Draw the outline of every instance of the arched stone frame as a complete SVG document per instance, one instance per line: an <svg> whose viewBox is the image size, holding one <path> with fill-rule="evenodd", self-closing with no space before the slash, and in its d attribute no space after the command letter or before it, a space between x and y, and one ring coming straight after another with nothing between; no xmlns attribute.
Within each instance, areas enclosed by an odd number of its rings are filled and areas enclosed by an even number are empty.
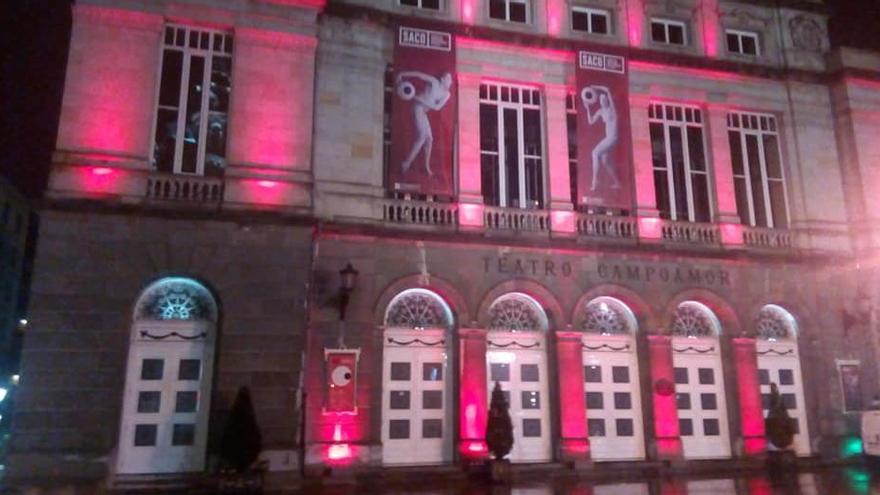
<svg viewBox="0 0 880 495"><path fill-rule="evenodd" d="M477 319L477 325L481 328L489 329L489 309L496 300L509 293L521 293L535 301L542 310L547 319L547 330L551 332L569 327L568 313L564 311L557 297L548 289L542 285L530 280L515 279L500 283L488 291L483 297L476 311Z"/></svg>
<svg viewBox="0 0 880 495"><path fill-rule="evenodd" d="M810 421L809 414L810 408L806 407L806 397L798 342L799 332L798 321L790 311L781 305L772 303L763 305L754 317L753 324L756 341L757 366L759 375L759 385L762 396L762 415L766 417L770 387L770 383L776 383L792 417L796 421L797 431L793 443L794 450L799 455L809 455L811 451L811 444L808 425Z"/></svg>
<svg viewBox="0 0 880 495"><path fill-rule="evenodd" d="M141 292L133 307L125 385L115 466L118 475L153 473L202 472L205 467L217 326L219 311L216 298L204 284L191 278L173 276L156 279Z"/></svg>
<svg viewBox="0 0 880 495"><path fill-rule="evenodd" d="M687 393L693 407L685 409L679 407L680 434L685 458L702 458L727 457L742 450L742 444L737 397L737 384L734 367L726 364L733 362L731 344L731 338L742 333L736 311L723 299L713 292L701 289L696 289L679 293L666 308L667 326L666 333L672 338L673 367L686 369L686 384L676 384L676 396ZM714 409L704 407L703 397L708 394L716 403ZM712 382L704 381L702 374L704 369L712 369ZM717 434L710 434L710 426L706 423L715 421Z"/></svg>
<svg viewBox="0 0 880 495"><path fill-rule="evenodd" d="M378 299L376 313L382 315L378 326L382 339L380 361L382 381L376 388L382 413L374 415L382 444L382 462L389 465L398 464L445 463L454 461L455 433L458 429L458 421L454 413L457 409L457 398L454 392L457 381L456 335L453 331L457 324L454 309L445 295L458 296L452 287L433 277L431 285L421 284L422 277L412 276L397 280L384 290ZM393 367L406 366L409 370L408 380L398 380ZM439 410L432 404L429 408L423 400L425 393L441 399ZM432 434L438 430L440 437L424 437L430 424ZM433 374L425 375L424 366L430 366ZM400 424L405 424L405 439L401 435ZM405 448L410 442L421 442ZM463 306L459 297L459 308Z"/></svg>
<svg viewBox="0 0 880 495"><path fill-rule="evenodd" d="M414 274L399 278L388 284L381 292L374 302L374 322L377 328L384 328L386 312L393 299L405 290L418 288L432 292L439 296L451 311L455 327L466 326L472 321L473 315L465 299L457 288L450 282L440 277L433 275L426 279L423 275Z"/></svg>
<svg viewBox="0 0 880 495"><path fill-rule="evenodd" d="M632 308L624 301L607 293L621 294L628 299L643 303L638 296L621 287L607 286L600 291L594 290L580 298L572 318L576 331L581 332L581 362L584 372L582 391L586 395L585 405L591 456L594 461L629 461L646 459L647 440L654 429L646 426L652 419L650 408L642 405L651 404L650 396L645 394L651 390L649 368L640 364L640 355L646 355L645 336L639 327L639 320ZM643 316L650 311L645 305L641 308Z"/></svg>
<svg viewBox="0 0 880 495"><path fill-rule="evenodd" d="M622 286L611 284L602 284L591 289L579 297L571 312L569 320L574 330L581 329L583 322L583 310L586 305L597 298L606 297L616 299L626 306L635 318L639 333L654 333L664 326L651 306L638 293Z"/></svg>
<svg viewBox="0 0 880 495"><path fill-rule="evenodd" d="M557 318L564 318L560 305L548 291L534 282L524 281L507 281L489 291L480 306L479 323L487 332L487 347L483 365L487 370L486 388L491 388L493 381L499 381L505 393L510 395L510 411L514 425L515 442L510 457L514 462L541 462L553 460L559 425L550 418L555 417L556 402L550 399L558 396L555 379L555 354L547 351L554 336L555 327L544 301L549 301L555 309Z"/></svg>

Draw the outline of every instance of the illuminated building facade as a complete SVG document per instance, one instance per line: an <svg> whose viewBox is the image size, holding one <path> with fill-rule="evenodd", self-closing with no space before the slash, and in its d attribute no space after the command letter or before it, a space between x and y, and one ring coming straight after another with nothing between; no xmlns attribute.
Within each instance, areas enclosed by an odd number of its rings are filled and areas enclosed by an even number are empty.
<svg viewBox="0 0 880 495"><path fill-rule="evenodd" d="M61 124L42 221L10 463L12 478L62 472L116 484L210 469L235 391L250 386L273 485L310 474L411 465L464 465L486 459L485 426L489 389L499 382L507 396L514 425L513 462L567 462L586 469L608 461L696 463L715 459L754 463L766 450L763 417L771 383L777 384L798 428L793 447L799 456L836 460L855 430L856 410L878 384L869 257L878 244L876 160L880 159L880 75L877 54L829 49L824 6L817 1L635 0L265 0L260 2L116 1L80 0L76 5Z"/></svg>

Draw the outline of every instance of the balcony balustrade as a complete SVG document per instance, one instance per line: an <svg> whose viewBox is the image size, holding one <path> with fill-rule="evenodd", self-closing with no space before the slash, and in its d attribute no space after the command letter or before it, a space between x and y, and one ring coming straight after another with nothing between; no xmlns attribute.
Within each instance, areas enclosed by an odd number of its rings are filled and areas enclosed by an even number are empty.
<svg viewBox="0 0 880 495"><path fill-rule="evenodd" d="M720 227L715 224L677 221L665 220L661 228L661 237L663 241L668 242L682 244L688 244L708 246L720 246L721 242Z"/></svg>
<svg viewBox="0 0 880 495"><path fill-rule="evenodd" d="M491 207L487 206L484 210L484 227L489 231L506 231L534 233L550 233L550 219L548 211L544 210L534 210L514 208Z"/></svg>
<svg viewBox="0 0 880 495"><path fill-rule="evenodd" d="M223 201L225 185L222 178L165 174L153 174L148 178L145 196L149 200L185 202L196 204L218 204Z"/></svg>
<svg viewBox="0 0 880 495"><path fill-rule="evenodd" d="M752 227L745 227L743 233L743 241L746 246L757 248L772 249L791 249L793 246L793 236L791 231L786 230Z"/></svg>
<svg viewBox="0 0 880 495"><path fill-rule="evenodd" d="M412 225L421 225L435 227L455 227L458 223L458 205L453 203L442 203L406 200L386 199L383 203L383 220L390 223Z"/></svg>
<svg viewBox="0 0 880 495"><path fill-rule="evenodd" d="M577 231L579 236L589 238L622 239L637 239L637 220L633 217L628 217L604 215L599 215L579 214L576 220L577 224Z"/></svg>

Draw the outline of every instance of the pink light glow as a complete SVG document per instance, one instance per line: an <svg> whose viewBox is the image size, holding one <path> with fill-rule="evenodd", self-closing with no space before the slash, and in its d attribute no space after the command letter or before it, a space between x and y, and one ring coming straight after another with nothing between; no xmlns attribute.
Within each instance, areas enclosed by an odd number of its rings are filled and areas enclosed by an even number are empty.
<svg viewBox="0 0 880 495"><path fill-rule="evenodd" d="M486 345L485 331L477 330L463 330L461 337L460 417L460 434L461 438L460 451L465 458L481 458L485 456L485 436L487 413L487 406Z"/></svg>
<svg viewBox="0 0 880 495"><path fill-rule="evenodd" d="M657 240L662 239L662 219L655 217L638 217L638 233L640 239L651 240Z"/></svg>
<svg viewBox="0 0 880 495"><path fill-rule="evenodd" d="M765 429L758 376L757 351L755 339L749 338L733 338L734 357L736 369L742 434L744 438L744 447L747 455L755 455L763 453L766 449Z"/></svg>
<svg viewBox="0 0 880 495"><path fill-rule="evenodd" d="M726 245L744 245L743 231L744 229L741 224L725 223L721 223L720 227L722 243Z"/></svg>
<svg viewBox="0 0 880 495"><path fill-rule="evenodd" d="M131 173L125 170L106 167L77 167L70 169L73 174L76 184L75 189L86 192L102 194L123 192L121 190L124 183L131 178Z"/></svg>
<svg viewBox="0 0 880 495"><path fill-rule="evenodd" d="M630 60L630 66L633 71L640 71L670 74L678 73L682 77L693 77L719 81L723 81L736 83L753 82L758 79L732 72L728 72L717 70L695 68L673 67L666 65L652 62L638 61Z"/></svg>
<svg viewBox="0 0 880 495"><path fill-rule="evenodd" d="M654 422L658 453L665 456L680 456L682 451L677 410L676 396L674 392L674 371L672 353L671 337L663 335L648 335L649 345L652 388L653 388ZM666 391L666 387L671 387L671 392Z"/></svg>
<svg viewBox="0 0 880 495"><path fill-rule="evenodd" d="M94 167L96 168L92 168L92 173L95 175L101 176L111 174L112 170L110 168L102 167Z"/></svg>
<svg viewBox="0 0 880 495"><path fill-rule="evenodd" d="M574 212L568 211L551 211L551 227L554 232L573 233L576 231L575 216Z"/></svg>
<svg viewBox="0 0 880 495"><path fill-rule="evenodd" d="M702 24L705 50L707 56L715 58L719 55L718 38L718 28L719 24L718 13L718 5L717 0L702 0L701 4L702 14Z"/></svg>
<svg viewBox="0 0 880 495"><path fill-rule="evenodd" d="M474 9L473 2L476 0L462 0L462 7L463 19L465 23L470 24L474 23Z"/></svg>
<svg viewBox="0 0 880 495"><path fill-rule="evenodd" d="M463 226L478 227L483 227L483 213L484 209L483 205L477 204L459 204L459 224Z"/></svg>
<svg viewBox="0 0 880 495"><path fill-rule="evenodd" d="M350 446L347 444L333 444L328 449L327 456L328 460L333 461L340 461L350 459L352 456L352 452Z"/></svg>
<svg viewBox="0 0 880 495"><path fill-rule="evenodd" d="M561 32L561 22L562 14L565 10L562 0L547 0L548 31L551 36L558 36Z"/></svg>
<svg viewBox="0 0 880 495"><path fill-rule="evenodd" d="M631 0L628 2L627 21L627 27L628 39L631 46L637 47L641 46L642 40L642 35L644 20L644 9L642 0Z"/></svg>
<svg viewBox="0 0 880 495"><path fill-rule="evenodd" d="M561 435L563 439L563 452L572 456L583 458L589 451L589 442L584 413L586 409L583 370L582 344L580 334L575 332L569 333L557 332L557 351L559 372ZM566 442L570 444L571 450L566 452Z"/></svg>
<svg viewBox="0 0 880 495"><path fill-rule="evenodd" d="M460 36L455 39L460 47L481 51L497 51L509 53L516 53L522 55L522 49L518 45L490 40L465 37ZM571 51L530 47L528 51L528 56L542 58L548 61L559 62L571 62L575 54ZM540 80L543 73L534 73L538 75L535 80ZM529 80L527 77L522 80Z"/></svg>
<svg viewBox="0 0 880 495"><path fill-rule="evenodd" d="M257 182L257 183L260 187L269 188L275 188L278 184L278 183L274 181L262 180Z"/></svg>

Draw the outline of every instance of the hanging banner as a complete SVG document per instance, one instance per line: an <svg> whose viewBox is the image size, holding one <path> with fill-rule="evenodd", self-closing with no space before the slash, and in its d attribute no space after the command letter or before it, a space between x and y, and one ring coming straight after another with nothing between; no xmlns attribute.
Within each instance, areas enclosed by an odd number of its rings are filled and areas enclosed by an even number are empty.
<svg viewBox="0 0 880 495"><path fill-rule="evenodd" d="M633 207L632 188L633 181L627 64L624 56L592 51L578 50L576 59L576 87L575 104L577 108L577 203L585 205L629 209Z"/></svg>
<svg viewBox="0 0 880 495"><path fill-rule="evenodd" d="M323 413L339 413L356 414L356 383L357 363L359 355L359 349L325 349L326 373L326 401Z"/></svg>
<svg viewBox="0 0 880 495"><path fill-rule="evenodd" d="M455 51L453 33L409 26L397 25L393 70L393 84L391 112L391 157L387 172L389 186L394 191L452 196L454 192L453 159L454 126L457 109L455 78Z"/></svg>

